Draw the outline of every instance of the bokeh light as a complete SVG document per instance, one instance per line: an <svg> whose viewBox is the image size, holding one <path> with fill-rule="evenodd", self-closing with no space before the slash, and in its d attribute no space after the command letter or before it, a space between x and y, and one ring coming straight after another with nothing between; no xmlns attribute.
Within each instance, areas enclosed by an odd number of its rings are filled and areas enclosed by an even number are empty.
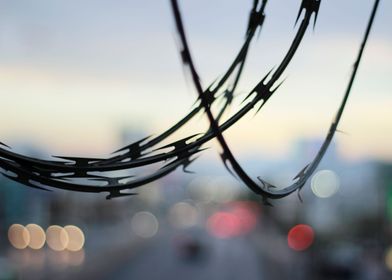
<svg viewBox="0 0 392 280"><path fill-rule="evenodd" d="M257 224L258 218L260 213L260 209L258 205L253 202L247 201L234 201L225 205L225 211L219 211L210 216L207 221L206 227L210 234L218 238L225 239L247 234L255 228Z"/></svg>
<svg viewBox="0 0 392 280"><path fill-rule="evenodd" d="M389 247L386 252L385 257L385 263L387 268L391 271L392 271L392 247Z"/></svg>
<svg viewBox="0 0 392 280"><path fill-rule="evenodd" d="M55 251L62 251L66 249L68 245L69 239L67 232L65 229L57 225L51 225L46 231L46 233L47 243L50 248Z"/></svg>
<svg viewBox="0 0 392 280"><path fill-rule="evenodd" d="M302 224L300 224L295 226L289 231L288 236L288 246L292 249L296 251L302 251L310 247L312 244L314 240L314 232L312 228L308 225Z"/></svg>
<svg viewBox="0 0 392 280"><path fill-rule="evenodd" d="M8 238L11 245L17 249L25 249L28 245L30 241L30 235L28 230L23 226L19 224L14 224L12 225L11 225L8 231Z"/></svg>
<svg viewBox="0 0 392 280"><path fill-rule="evenodd" d="M25 227L28 231L30 236L30 240L28 244L29 247L36 250L40 249L44 246L46 239L46 235L44 231L39 225L35 224L29 224Z"/></svg>
<svg viewBox="0 0 392 280"><path fill-rule="evenodd" d="M248 201L237 201L230 203L230 213L234 214L235 215L240 219L241 225L241 234L245 234L251 231L255 228L256 225L258 220L258 216L260 215L260 206L256 203Z"/></svg>
<svg viewBox="0 0 392 280"><path fill-rule="evenodd" d="M76 226L72 225L68 225L64 227L64 228L67 233L69 239L67 244L66 249L73 252L80 251L83 247L85 242L85 238L84 234L82 230Z"/></svg>
<svg viewBox="0 0 392 280"><path fill-rule="evenodd" d="M198 212L197 208L186 202L180 202L175 204L170 208L169 213L169 220L174 227L179 228L188 228L193 226L197 224L198 220Z"/></svg>
<svg viewBox="0 0 392 280"><path fill-rule="evenodd" d="M231 180L226 177L213 177L201 176L192 180L189 184L188 189L191 195L192 199L199 202L208 203L225 203L233 200L236 195L238 194L239 190L238 186L234 184Z"/></svg>
<svg viewBox="0 0 392 280"><path fill-rule="evenodd" d="M240 218L235 215L231 213L223 212L218 212L209 217L207 224L207 228L210 233L214 236L220 238L225 239L237 236L241 233L241 222Z"/></svg>
<svg viewBox="0 0 392 280"><path fill-rule="evenodd" d="M131 223L131 225L132 231L138 236L144 238L150 238L156 235L157 231L158 231L159 225L157 218L151 213L149 212L144 211L136 213L132 218Z"/></svg>
<svg viewBox="0 0 392 280"><path fill-rule="evenodd" d="M326 198L330 197L335 194L338 190L340 184L338 176L333 171L329 170L321 170L314 175L311 180L311 188L314 194L319 197L322 198Z"/></svg>

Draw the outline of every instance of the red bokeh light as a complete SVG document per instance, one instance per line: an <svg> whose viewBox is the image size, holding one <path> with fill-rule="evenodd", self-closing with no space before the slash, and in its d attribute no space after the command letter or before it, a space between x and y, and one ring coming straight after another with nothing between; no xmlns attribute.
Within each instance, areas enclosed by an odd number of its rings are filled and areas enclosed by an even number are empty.
<svg viewBox="0 0 392 280"><path fill-rule="evenodd" d="M255 228L258 219L259 209L255 207L251 202L239 201L228 204L228 210L217 212L208 218L207 225L207 229L213 236L224 239L238 236L243 235L248 233Z"/></svg>
<svg viewBox="0 0 392 280"><path fill-rule="evenodd" d="M232 204L232 208L229 212L233 214L239 218L241 222L241 234L245 234L253 230L257 223L257 216L258 212L253 208L251 202L244 202L240 201L242 202L236 202Z"/></svg>
<svg viewBox="0 0 392 280"><path fill-rule="evenodd" d="M239 218L235 215L230 213L222 212L217 212L210 217L207 222L207 227L211 234L219 238L223 238L224 239L239 235L241 230L241 222Z"/></svg>
<svg viewBox="0 0 392 280"><path fill-rule="evenodd" d="M288 236L288 246L292 249L298 251L302 251L310 247L312 244L314 240L314 232L312 228L308 225L302 224L300 224L295 226L289 231Z"/></svg>

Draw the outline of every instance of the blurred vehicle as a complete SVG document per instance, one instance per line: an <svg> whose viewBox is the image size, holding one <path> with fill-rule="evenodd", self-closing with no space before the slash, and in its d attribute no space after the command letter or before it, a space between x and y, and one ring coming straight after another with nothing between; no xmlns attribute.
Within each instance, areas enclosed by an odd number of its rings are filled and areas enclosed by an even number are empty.
<svg viewBox="0 0 392 280"><path fill-rule="evenodd" d="M202 229L195 228L191 228L186 231L179 234L174 238L174 246L176 251L179 258L185 261L194 262L198 262L205 259L208 255L208 246L202 239L203 236L201 232Z"/></svg>

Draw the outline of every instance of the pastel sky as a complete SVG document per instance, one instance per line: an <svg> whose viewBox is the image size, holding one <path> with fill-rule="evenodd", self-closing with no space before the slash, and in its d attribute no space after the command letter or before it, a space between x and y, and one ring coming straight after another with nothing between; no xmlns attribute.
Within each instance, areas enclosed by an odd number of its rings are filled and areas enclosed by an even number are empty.
<svg viewBox="0 0 392 280"><path fill-rule="evenodd" d="M1 0L0 5L0 76L1 110L0 141L10 144L30 143L56 154L71 153L81 155L107 154L122 145L119 132L126 129L140 136L162 131L189 111L196 96L189 78L185 76L178 54L173 21L168 0L66 0ZM365 29L373 0L323 0L315 30L309 29L299 50L285 74L286 81L256 117L253 111L225 134L236 152L247 153L254 151L278 155L284 154L298 138L322 138L327 130L343 94ZM347 134L337 134L336 139L340 151L348 158L374 158L392 160L392 31L392 1L382 0L368 45L340 127ZM251 0L180 0L192 52L203 84L207 85L224 72L243 42ZM267 17L261 35L251 46L249 56L238 93L244 94L273 67L282 59L295 33L294 23L301 0L270 0L266 8ZM183 131L184 134L202 132L206 123L202 115ZM239 107L234 106L229 113L235 112Z"/></svg>

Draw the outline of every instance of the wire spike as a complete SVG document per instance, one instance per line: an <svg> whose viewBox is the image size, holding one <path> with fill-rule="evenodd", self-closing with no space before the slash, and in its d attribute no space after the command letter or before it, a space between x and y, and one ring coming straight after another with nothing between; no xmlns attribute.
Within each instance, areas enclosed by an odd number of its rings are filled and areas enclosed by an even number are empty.
<svg viewBox="0 0 392 280"><path fill-rule="evenodd" d="M95 176L88 180L94 181L98 181L105 182L109 185L115 185L120 184L120 181L125 179L129 179L134 177L136 177L131 175L129 176L111 177L99 176Z"/></svg>
<svg viewBox="0 0 392 280"><path fill-rule="evenodd" d="M273 204L269 202L268 198L267 197L263 197L262 201L264 205L269 207L273 207Z"/></svg>
<svg viewBox="0 0 392 280"><path fill-rule="evenodd" d="M270 92L273 93L279 89L277 88L281 88L280 87L286 80L286 78L285 78Z"/></svg>
<svg viewBox="0 0 392 280"><path fill-rule="evenodd" d="M254 115L254 116L257 115L263 106L264 104L264 102L261 102L260 105L256 111Z"/></svg>
<svg viewBox="0 0 392 280"><path fill-rule="evenodd" d="M301 196L300 191L302 189L299 188L297 192L297 195L301 203L303 203L303 200Z"/></svg>
<svg viewBox="0 0 392 280"><path fill-rule="evenodd" d="M259 176L257 177L258 179L262 184L264 189L270 190L271 188L275 188L277 187L269 183L264 180Z"/></svg>
<svg viewBox="0 0 392 280"><path fill-rule="evenodd" d="M113 152L110 154L116 154L114 153L122 152L128 150L131 152L136 150L140 148L140 144L148 139L152 137L152 135L149 135L149 136L142 138L142 139L132 143Z"/></svg>
<svg viewBox="0 0 392 280"><path fill-rule="evenodd" d="M228 159L224 152L223 151L220 155L222 161L224 165L227 170L233 177L237 178L233 171L230 169L227 162L228 162Z"/></svg>
<svg viewBox="0 0 392 280"><path fill-rule="evenodd" d="M191 139L197 136L201 135L201 133L198 133L181 139L166 145L162 147L155 149L157 150L161 150L166 148L175 147L173 148L178 149L187 145L186 142Z"/></svg>
<svg viewBox="0 0 392 280"><path fill-rule="evenodd" d="M198 156L190 160L188 157L188 160L184 162L183 167L183 172L186 173L190 174L194 174L196 172L188 170L187 167L200 156Z"/></svg>
<svg viewBox="0 0 392 280"><path fill-rule="evenodd" d="M128 196L133 196L138 194L136 193L122 193L118 190L112 190L114 191L110 191L109 195L106 196L106 199L109 200L113 198L116 198Z"/></svg>
<svg viewBox="0 0 392 280"><path fill-rule="evenodd" d="M308 13L313 14L311 13L315 13L314 24L314 28L315 26L318 14L321 1L322 0L302 0L300 8L295 22L295 24L296 26L301 15L304 10Z"/></svg>
<svg viewBox="0 0 392 280"><path fill-rule="evenodd" d="M334 131L347 135L350 134L342 130L337 129Z"/></svg>
<svg viewBox="0 0 392 280"><path fill-rule="evenodd" d="M313 29L315 29L316 24L318 16L320 6L321 2L321 0L317 0L319 1L315 1L313 12L315 13L314 18Z"/></svg>
<svg viewBox="0 0 392 280"><path fill-rule="evenodd" d="M274 69L276 67L272 67L274 68L271 68L268 72L263 78L260 83L263 83L264 85L264 83L268 77L269 77L271 73Z"/></svg>
<svg viewBox="0 0 392 280"><path fill-rule="evenodd" d="M78 166L86 166L93 163L98 162L104 160L101 158L87 158L81 157L63 156L52 156L52 157L61 159L73 162L73 165Z"/></svg>
<svg viewBox="0 0 392 280"><path fill-rule="evenodd" d="M10 149L11 149L11 147L2 142L0 142L0 145L4 146Z"/></svg>
<svg viewBox="0 0 392 280"><path fill-rule="evenodd" d="M248 94L247 95L241 102L241 105L247 100L251 97L249 96L252 96L255 92L256 91L252 91Z"/></svg>
<svg viewBox="0 0 392 280"><path fill-rule="evenodd" d="M310 164L307 164L304 168L300 170L300 172L292 179L294 180L298 179L304 176L306 171L306 170Z"/></svg>

